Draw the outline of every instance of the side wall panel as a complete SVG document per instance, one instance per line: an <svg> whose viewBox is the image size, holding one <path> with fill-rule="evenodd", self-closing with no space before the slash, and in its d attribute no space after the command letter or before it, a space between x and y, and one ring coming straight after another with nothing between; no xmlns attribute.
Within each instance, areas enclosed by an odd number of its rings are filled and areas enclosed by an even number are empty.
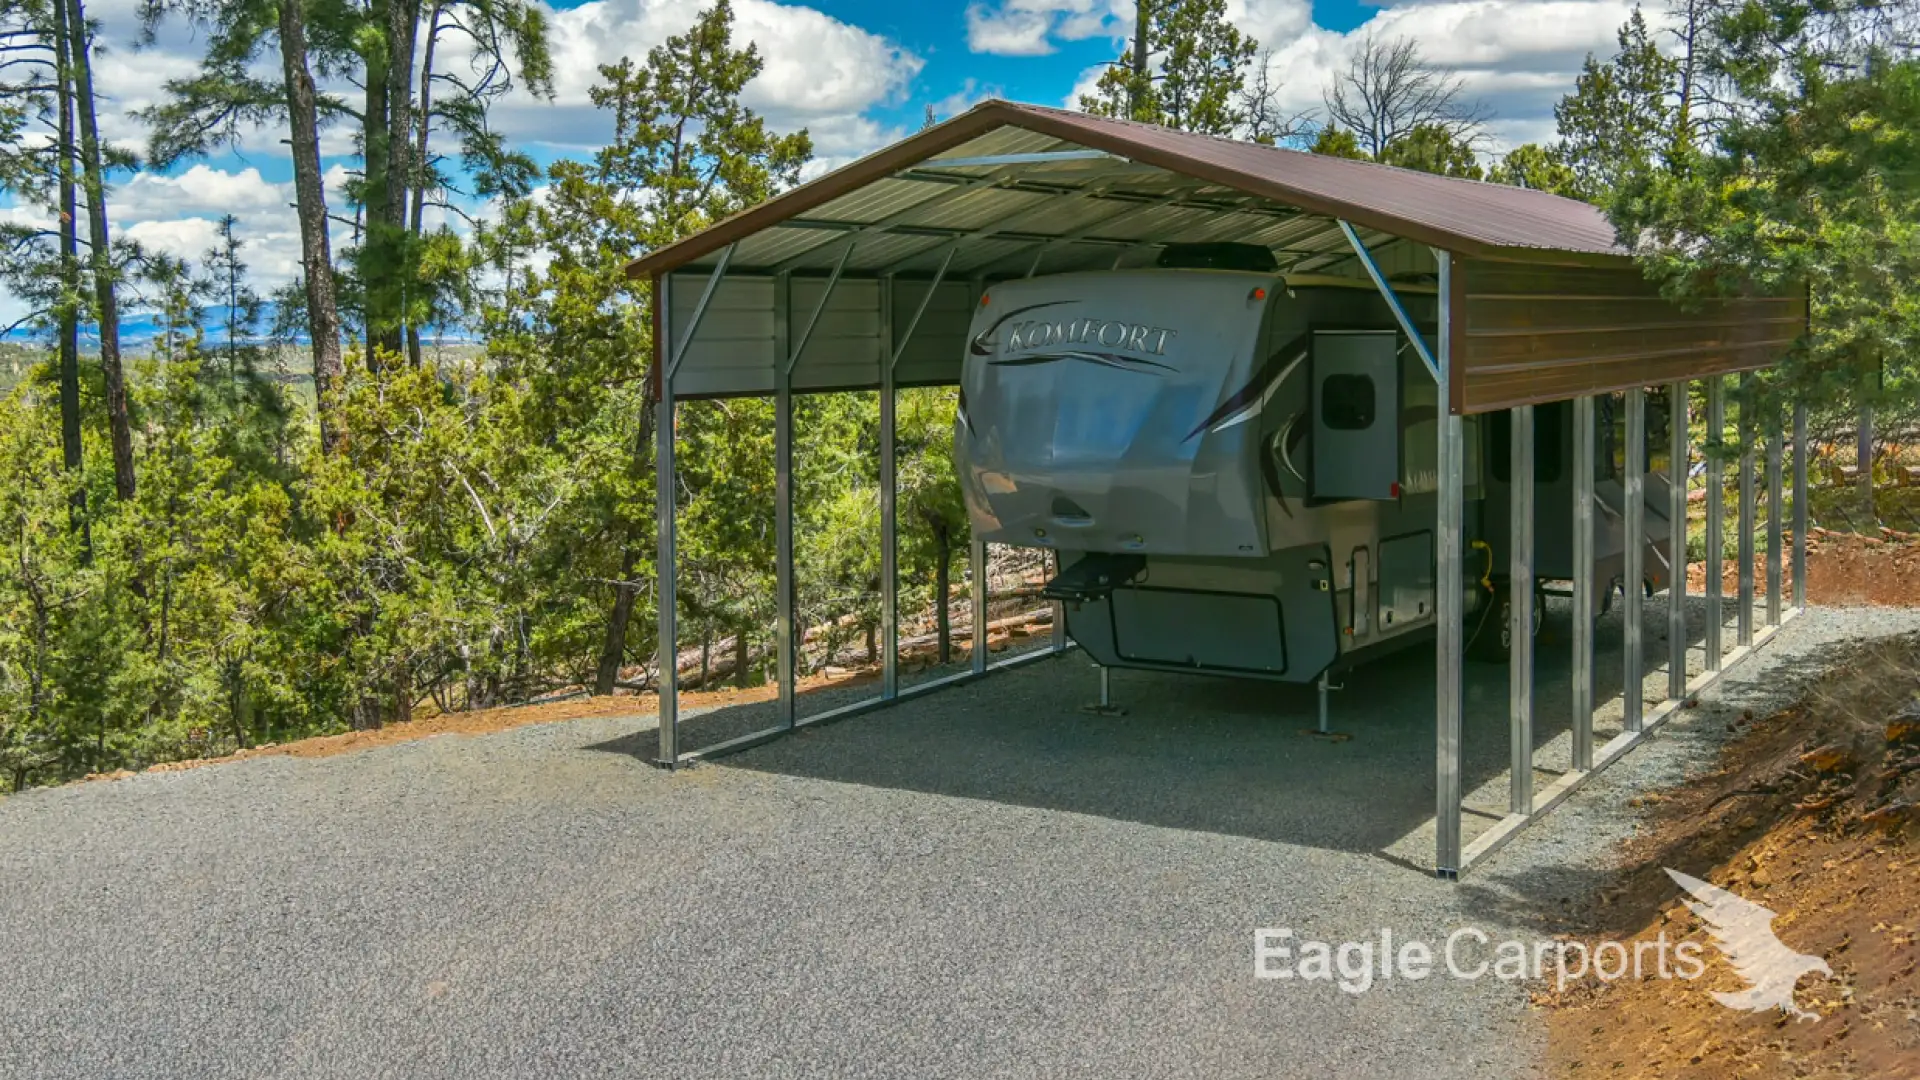
<svg viewBox="0 0 1920 1080"><path fill-rule="evenodd" d="M675 393L683 399L773 393L776 356L774 278L730 273L721 283L676 376ZM875 279L840 278L793 372L795 391L870 389L880 386L882 284ZM896 375L902 385L957 384L977 288L970 282L950 279L943 282L902 355ZM828 283L825 275L792 277L787 342L799 342ZM672 334L683 334L707 282L706 272L674 273L670 293ZM896 339L903 334L926 293L928 278L894 278L893 326Z"/></svg>
<svg viewBox="0 0 1920 1080"><path fill-rule="evenodd" d="M1455 277L1463 280L1461 340L1457 343L1465 377L1456 381L1455 411L1473 413L1765 367L1777 361L1807 326L1805 296L1711 301L1691 312L1668 301L1628 262L1615 267L1576 267L1461 260Z"/></svg>

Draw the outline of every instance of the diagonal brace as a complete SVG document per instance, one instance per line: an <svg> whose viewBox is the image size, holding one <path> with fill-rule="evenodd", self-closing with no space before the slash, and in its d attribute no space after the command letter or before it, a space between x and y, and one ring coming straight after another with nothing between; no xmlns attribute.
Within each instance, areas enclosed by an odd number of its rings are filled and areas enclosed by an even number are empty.
<svg viewBox="0 0 1920 1080"><path fill-rule="evenodd" d="M1338 224L1373 283L1391 310L1402 330L1437 383L1443 382L1440 367L1424 338L1417 330L1405 308L1351 224L1341 218Z"/></svg>

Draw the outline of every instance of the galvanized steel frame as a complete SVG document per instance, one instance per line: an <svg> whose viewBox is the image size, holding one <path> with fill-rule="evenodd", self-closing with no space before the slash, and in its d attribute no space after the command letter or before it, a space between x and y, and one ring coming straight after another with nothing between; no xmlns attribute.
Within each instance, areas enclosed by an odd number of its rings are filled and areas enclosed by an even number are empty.
<svg viewBox="0 0 1920 1080"><path fill-rule="evenodd" d="M1533 600L1533 409L1515 409L1511 450L1513 521L1509 581L1514 649L1509 694L1510 773L1507 817L1467 845L1462 842L1462 777L1465 428L1463 418L1448 407L1461 311L1455 310L1456 256L1434 249L1440 279L1438 350L1416 332L1397 296L1350 222L1334 221L1437 382L1442 407L1437 425L1438 507L1436 526L1436 873L1451 879L1490 855L1528 821L1551 808L1669 717L1682 700L1712 684L1724 669L1759 647L1804 606L1806 410L1796 407L1794 445L1794 606L1783 611L1779 561L1782 546L1781 437L1776 420L1768 446L1769 538L1769 624L1758 635L1743 629L1741 645L1723 658L1718 648L1719 577L1710 573L1707 671L1690 681L1685 674L1687 414L1685 383L1673 384L1668 698L1648 714L1639 705L1645 450L1644 389L1627 391L1626 630L1625 730L1602 747L1593 746L1594 546L1594 398L1574 399L1574 676L1571 768L1542 790L1534 790ZM881 437L884 651L881 695L802 719L795 715L799 636L794 607L792 375L858 241L892 226L888 220L851 227L820 221L845 245L802 332L793 335L790 270L817 255L818 247L782 263L775 277L776 517L780 705L777 725L694 751L679 751L674 528L674 378L733 256L730 245L719 258L685 327L674 334L666 277L656 279L656 316L663 340L673 343L660 380L656 432L660 586L660 765L674 768L744 749L797 729L864 713L913 696L1057 654L1067 648L1063 610L1054 604L1050 647L989 663L987 547L976 537L967 546L973 649L968 670L904 688L899 685L895 436L896 366L966 237L1019 235L999 225L973 230L901 230L953 240L893 262L889 270L938 255L942 263L901 335L892 333L893 278L882 275ZM1041 238L1019 257L1038 259L1061 245L1091 241L1102 223L1185 200L1185 189L1148 201L1135 201L1077 234ZM1744 439L1742 521L1746 552L1752 548L1752 439ZM1708 379L1708 425L1716 439L1724 422L1724 376ZM1708 509L1709 569L1719 570L1720 501L1710 495ZM1752 619L1752 559L1746 560L1742 626ZM1709 492L1717 492L1725 465L1709 458ZM1000 178L947 178L969 189L998 183ZM1750 406L1742 404L1742 431L1752 431ZM1070 197L1101 198L1105 192L1083 190Z"/></svg>
<svg viewBox="0 0 1920 1080"><path fill-rule="evenodd" d="M1627 753L1683 708L1685 702L1714 685L1729 670L1771 640L1781 628L1804 611L1806 442L1804 405L1795 407L1793 563L1796 581L1793 605L1768 613L1767 624L1723 657L1718 652L1718 584L1722 570L1719 515L1714 512L1723 496L1723 458L1707 454L1708 642L1705 670L1690 678L1685 675L1685 637L1670 649L1667 697L1600 748L1593 747L1592 654L1594 417L1592 397L1574 398L1574 646L1571 768L1543 790L1533 791L1531 781L1510 776L1509 790L1514 804L1504 818L1461 849L1457 861L1446 861L1449 818L1457 845L1459 806L1448 804L1445 783L1435 829L1440 841L1439 875L1452 878L1490 857L1531 821L1571 795L1596 773ZM1684 635L1687 458L1689 446L1685 384L1674 384L1671 476L1680 478L1670 496L1672 558L1669 593L1669 634L1678 625ZM1531 729L1518 712L1520 676L1512 676L1511 765L1531 762ZM1723 375L1706 379L1708 442L1717 442L1723 429ZM1644 432L1644 396L1628 391L1629 478L1633 460L1634 428ZM1633 682L1623 679L1623 702L1640 697ZM1769 492L1779 506L1778 470L1771 470ZM1623 586L1629 598L1641 593L1630 576ZM1628 552L1638 546L1631 541L1640 526L1629 526ZM1436 710L1444 727L1445 698ZM1523 785L1530 799L1520 803ZM1516 493L1514 500L1517 515L1521 497ZM1639 457L1644 468L1644 441Z"/></svg>
<svg viewBox="0 0 1920 1080"><path fill-rule="evenodd" d="M1645 580L1645 478L1647 462L1644 388L1632 388L1625 392L1626 425L1623 486L1624 492L1623 569L1623 727L1628 733L1641 731L1644 721L1644 653L1643 649Z"/></svg>
<svg viewBox="0 0 1920 1080"><path fill-rule="evenodd" d="M1722 448L1725 432L1725 376L1717 375L1707 379L1707 424L1709 451L1706 457L1707 471L1705 523L1705 562L1704 581L1706 592L1704 649L1706 670L1717 671L1722 667L1724 614L1724 536L1726 459Z"/></svg>
<svg viewBox="0 0 1920 1080"><path fill-rule="evenodd" d="M1594 611L1596 590L1593 569L1595 562L1595 399L1588 395L1573 400L1573 557L1572 604L1573 609L1570 756L1571 769L1577 772L1591 770L1593 762L1594 712L1593 643L1595 627Z"/></svg>
<svg viewBox="0 0 1920 1080"><path fill-rule="evenodd" d="M1511 410L1509 471L1511 512L1509 575L1509 608L1510 758L1509 813L1531 815L1533 802L1534 726L1534 606L1536 601L1534 576L1535 436L1534 407L1520 406Z"/></svg>
<svg viewBox="0 0 1920 1080"><path fill-rule="evenodd" d="M880 401L882 536L883 675L881 695L805 717L797 716L796 699L800 629L797 625L793 522L793 369L809 345L860 236L845 237L844 247L798 336L792 334L791 273L779 273L774 278L775 409L776 661L779 692L775 725L693 750L680 750L678 682L676 517L673 495L676 484L674 378L725 275L733 248L727 248L710 274L684 329L673 336L670 275L657 279L655 301L662 340L673 342L660 375L656 408L657 587L659 632L657 674L659 729L655 765L671 770L748 749L802 728L848 718L924 693L1059 654L1069 649L1059 604L1053 605L1054 623L1048 647L988 663L988 601L985 544L969 539L972 646L969 669L908 687L898 685L898 569L895 369L953 262L958 246L950 246L904 329L896 338L892 328L893 279L883 279L881 293L882 340L885 344Z"/></svg>
<svg viewBox="0 0 1920 1080"><path fill-rule="evenodd" d="M1669 525L1668 596L1668 699L1684 697L1686 690L1688 642L1686 611L1688 567L1687 545L1688 493L1690 455L1688 382L1682 381L1669 384L1669 496L1667 514Z"/></svg>
<svg viewBox="0 0 1920 1080"><path fill-rule="evenodd" d="M1435 874L1451 880L1467 867L1468 861L1462 846L1462 747L1464 635L1464 419L1448 408L1453 368L1454 320L1464 314L1453 310L1455 264L1451 252L1435 249L1439 282L1438 342L1440 355L1432 366L1438 379L1436 568L1436 785ZM1391 291L1382 277L1375 284L1384 291Z"/></svg>

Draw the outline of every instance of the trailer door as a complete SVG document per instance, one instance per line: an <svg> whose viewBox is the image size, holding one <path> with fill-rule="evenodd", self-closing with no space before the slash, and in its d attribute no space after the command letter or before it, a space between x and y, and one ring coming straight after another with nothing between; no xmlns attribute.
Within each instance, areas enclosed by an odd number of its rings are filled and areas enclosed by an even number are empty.
<svg viewBox="0 0 1920 1080"><path fill-rule="evenodd" d="M1311 405L1314 426L1311 447L1314 499L1319 500L1365 499L1388 500L1399 498L1400 451L1399 334L1392 331L1315 331L1312 348L1313 394Z"/></svg>

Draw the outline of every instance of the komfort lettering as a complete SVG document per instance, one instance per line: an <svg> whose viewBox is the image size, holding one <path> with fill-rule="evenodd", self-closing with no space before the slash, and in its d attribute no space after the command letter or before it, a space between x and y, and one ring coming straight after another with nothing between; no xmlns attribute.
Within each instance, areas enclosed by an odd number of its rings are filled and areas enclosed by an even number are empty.
<svg viewBox="0 0 1920 1080"><path fill-rule="evenodd" d="M1074 319L1063 321L1030 320L1015 324L1008 333L1003 348L1003 354L1038 348L1082 344L1095 345L1163 356L1168 343L1176 334L1168 328L1093 319Z"/></svg>

